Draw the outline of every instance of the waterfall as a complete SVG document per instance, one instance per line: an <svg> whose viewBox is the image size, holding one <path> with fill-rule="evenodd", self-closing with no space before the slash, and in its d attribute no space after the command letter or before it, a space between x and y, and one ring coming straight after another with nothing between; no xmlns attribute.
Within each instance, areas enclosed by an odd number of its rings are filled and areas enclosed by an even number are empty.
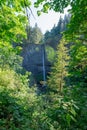
<svg viewBox="0 0 87 130"><path fill-rule="evenodd" d="M46 84L46 76L45 63L45 45L43 43L42 48L42 57L43 69L43 85L45 88Z"/></svg>

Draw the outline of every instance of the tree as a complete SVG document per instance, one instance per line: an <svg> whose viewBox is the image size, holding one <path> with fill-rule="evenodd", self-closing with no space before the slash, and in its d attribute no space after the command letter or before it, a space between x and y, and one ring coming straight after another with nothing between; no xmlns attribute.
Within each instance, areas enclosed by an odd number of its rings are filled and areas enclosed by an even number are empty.
<svg viewBox="0 0 87 130"><path fill-rule="evenodd" d="M4 0L6 1L1 1L0 4L0 11L1 9L0 15L0 19L1 25L0 23L1 28L0 33L0 37L1 37L0 41L5 42L3 41L7 42L6 41L10 42L14 41L16 42L21 38L23 38L20 36L25 36L25 28L27 20L27 17L25 15L25 8L29 7L30 5L30 1L27 0L26 3L24 0L16 1L17 0L12 1L8 0L9 1Z"/></svg>
<svg viewBox="0 0 87 130"><path fill-rule="evenodd" d="M43 35L40 29L37 25L36 23L35 26L36 27L31 28L30 31L29 39L30 43L33 43L38 44L42 43L43 39Z"/></svg>
<svg viewBox="0 0 87 130"><path fill-rule="evenodd" d="M14 42L18 43L20 40L20 43L24 36L26 36L26 32L25 30L27 29L25 29L28 22L27 19L25 9L29 7L30 5L30 1L27 0L26 2L23 0L18 1L16 0L12 1L8 0L9 1L3 0L5 1L0 1L0 11L1 9L0 16L0 25L1 29L0 32L0 54L1 60L0 65L1 63L0 68L2 65L2 69L5 65L5 67L8 66L12 67L16 69L17 66L15 65L21 66L17 64L21 64L21 62L20 62L22 58L18 55L20 52L21 48L19 47L13 48L13 42ZM18 48L20 49L17 49ZM14 66L16 67L13 67Z"/></svg>
<svg viewBox="0 0 87 130"><path fill-rule="evenodd" d="M64 11L64 7L65 8L73 2L70 0L65 0L67 1L63 0L62 1L60 0L56 1L56 0L51 1L47 0L48 1L42 0L37 0L35 3L35 7L40 7L38 6L42 5L42 7L41 11L46 12L50 9L54 9L52 10L63 12Z"/></svg>
<svg viewBox="0 0 87 130"><path fill-rule="evenodd" d="M63 19L60 15L60 18L58 22L57 29L57 34L59 34L64 31L64 26L63 22L65 21Z"/></svg>
<svg viewBox="0 0 87 130"><path fill-rule="evenodd" d="M46 12L50 9L52 9L56 11L56 12L60 11L58 12L63 12L66 7L68 7L69 4L71 7L70 11L71 17L70 23L68 28L67 37L70 36L69 38L72 37L70 38L74 38L74 40L78 38L80 38L80 40L84 40L84 42L86 38L87 40L87 34L86 36L87 30L87 18L85 17L87 14L87 1L83 0L74 0L76 1L68 0L64 1L66 0L60 0L56 1L56 0L51 1L37 0L35 3L35 7L40 7L38 6L42 4L43 6L42 5L42 10L40 11L45 12ZM83 35L83 38L80 37Z"/></svg>
<svg viewBox="0 0 87 130"><path fill-rule="evenodd" d="M61 16L56 27L54 24L54 26L49 33L49 31L46 32L44 36L44 40L45 44L47 44L51 46L56 50L57 49L57 45L61 39L64 31L65 31L70 18L69 16L68 18L67 14L65 18L67 19L63 19Z"/></svg>
<svg viewBox="0 0 87 130"><path fill-rule="evenodd" d="M68 65L69 75L70 81L68 85L65 90L66 90L62 99L64 102L64 104L66 104L65 102L68 100L71 105L70 100L74 100L75 104L74 103L74 107L76 107L76 112L72 110L72 111L69 113L67 112L66 116L64 117L63 108L61 113L60 111L61 111L61 107L58 112L58 107L59 102L57 102L58 100L57 95L53 94L54 95L50 94L52 98L51 99L53 102L54 101L53 106L50 107L49 111L52 110L49 115L51 115L51 117L54 121L57 117L57 120L60 119L60 118L63 112L63 116L66 122L67 121L68 121L69 127L67 126L63 127L63 123L60 129L67 129L71 130L76 129L87 129L87 110L86 112L87 107L86 103L87 105L86 97L87 99L87 81L86 83L87 77L86 78L87 72L87 67L86 63L87 59L86 60L87 48L87 17L85 17L87 14L87 1L85 0L65 0L55 0L49 1L41 0L37 0L37 2L35 4L36 8L37 7L40 5L42 5L42 7L41 11L43 12L47 12L47 10L52 9L56 11L63 12L65 7L67 7L69 4L71 7L70 11L69 9L71 16L71 18L67 28L64 34L66 37L66 38L70 44L68 49L70 49L69 52L70 58L69 67ZM54 81L54 75L55 76L57 71L58 74L58 69L55 69L54 73L53 78L51 78L53 81L52 83L50 80L49 89L51 85L53 90L54 85L56 81L56 76ZM70 126L71 118L75 121L77 120L76 124L75 122L72 122ZM72 113L73 113L76 117L75 116L76 120L72 117L72 114L71 115L69 114ZM63 105L59 97L60 103L59 107L60 106ZM59 114L60 112L60 116L57 115L57 113ZM57 85L59 83L56 83L56 87ZM72 105L70 108L72 109ZM64 109L65 110L66 110L65 106ZM52 100L52 99L53 98L55 100ZM68 105L64 105L66 106ZM60 122L62 122L61 120Z"/></svg>
<svg viewBox="0 0 87 130"><path fill-rule="evenodd" d="M15 129L13 130L19 129L23 130L24 129L26 130L31 123L30 122L30 118L33 112L34 108L32 105L35 102L30 102L32 101L30 100L34 101L36 100L36 96L34 92L29 87L29 82L28 77L29 79L29 73L22 75L19 70L21 63L22 59L19 55L21 48L19 47L13 47L13 42L15 42L17 43L23 39L23 36L26 36L25 29L27 23L27 19L25 11L25 8L28 8L30 5L30 1L26 0L18 0L20 1L14 0L2 0L4 1L0 1L0 129L4 130L5 129ZM32 130L32 125L31 128ZM30 111L29 109L30 107Z"/></svg>
<svg viewBox="0 0 87 130"><path fill-rule="evenodd" d="M74 2L75 1L71 2L71 7L72 7L70 12L71 14L71 18L68 31L67 30L67 34L73 39L71 40L77 40L78 39L84 41L87 39L87 34L86 36L87 30L87 18L85 18L85 15L87 15L87 8L86 10L87 6L87 1L81 0L77 0Z"/></svg>
<svg viewBox="0 0 87 130"><path fill-rule="evenodd" d="M28 76L27 72L26 75L20 75L15 72L11 69L5 69L7 68L3 69L0 69L0 128L1 130L8 129L6 130L12 129L16 130L17 129L22 129L20 130L26 129L24 130L31 129L35 128L35 125L33 125L34 120L36 123L35 119L33 115L36 110L35 111L36 107L34 106L38 106L37 103L37 97L33 89L29 88L28 84L29 84L28 80Z"/></svg>
<svg viewBox="0 0 87 130"><path fill-rule="evenodd" d="M3 68L1 69L10 67L10 69L12 69L17 72L19 73L20 71L20 74L23 69L22 66L22 59L24 59L20 56L21 48L22 47L18 46L14 48L13 47L12 45L7 42L4 42L3 45L1 41L0 44L0 68Z"/></svg>
<svg viewBox="0 0 87 130"><path fill-rule="evenodd" d="M44 34L44 40L46 41L50 36L50 32L49 31L45 31L47 32Z"/></svg>
<svg viewBox="0 0 87 130"><path fill-rule="evenodd" d="M58 92L61 93L63 88L65 84L65 80L64 82L66 75L67 77L67 67L68 55L67 48L65 44L65 40L63 38L59 44L58 43L58 47L57 50L58 48L56 62L54 64L54 68L53 66L52 71L49 78L48 83L48 85L51 87L48 89L52 89L54 92Z"/></svg>
<svg viewBox="0 0 87 130"><path fill-rule="evenodd" d="M82 42L78 41L77 40L76 45L74 43L73 46L71 48L70 55L71 57L69 65L69 70L70 76L69 76L71 80L71 85L77 85L78 83L78 86L84 86L85 88L86 84L86 80L87 76L86 78L87 68L87 57L86 59L87 55L87 47L84 43L83 45Z"/></svg>

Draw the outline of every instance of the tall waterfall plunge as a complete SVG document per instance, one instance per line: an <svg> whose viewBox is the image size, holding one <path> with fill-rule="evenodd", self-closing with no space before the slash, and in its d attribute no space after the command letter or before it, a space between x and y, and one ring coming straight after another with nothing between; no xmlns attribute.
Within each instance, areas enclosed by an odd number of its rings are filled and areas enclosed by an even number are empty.
<svg viewBox="0 0 87 130"><path fill-rule="evenodd" d="M43 87L47 86L46 85L46 75L45 62L45 44L43 44L42 47L42 57L43 69Z"/></svg>

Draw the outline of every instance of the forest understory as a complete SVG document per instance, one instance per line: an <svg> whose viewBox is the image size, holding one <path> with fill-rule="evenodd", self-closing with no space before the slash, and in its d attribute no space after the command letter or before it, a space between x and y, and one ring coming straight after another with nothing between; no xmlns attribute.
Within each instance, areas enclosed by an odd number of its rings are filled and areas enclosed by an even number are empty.
<svg viewBox="0 0 87 130"><path fill-rule="evenodd" d="M69 0L51 0L53 1L45 0L36 0L33 7L37 9L38 18L42 13L48 13L49 10L53 10L57 12L63 13L65 8L69 6L72 7L68 10L68 14L58 20L58 24L53 27L50 31L46 31L44 35L36 23L34 27L31 27L29 22L30 14L33 15L33 11L31 9L31 4L33 4L31 0L7 0L2 0L0 3L0 130L87 130L87 16L87 0L74 0L76 1Z"/></svg>

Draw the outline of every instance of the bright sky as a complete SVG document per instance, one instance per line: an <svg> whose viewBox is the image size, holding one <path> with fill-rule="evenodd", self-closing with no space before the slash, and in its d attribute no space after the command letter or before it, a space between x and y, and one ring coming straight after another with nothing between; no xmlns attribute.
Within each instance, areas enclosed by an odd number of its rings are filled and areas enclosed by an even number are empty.
<svg viewBox="0 0 87 130"><path fill-rule="evenodd" d="M39 26L43 34L48 30L50 31L55 24L56 26L60 17L60 13L58 13L53 11L49 11L49 13L43 13L39 16L37 16L37 12L35 8L34 9L33 4L31 8L33 13L35 17L35 20L34 18L31 14L30 19L30 26L34 27L35 23L39 24L38 25L38 28ZM65 14L67 11L67 9L65 9ZM63 16L65 15L61 14L63 18Z"/></svg>

